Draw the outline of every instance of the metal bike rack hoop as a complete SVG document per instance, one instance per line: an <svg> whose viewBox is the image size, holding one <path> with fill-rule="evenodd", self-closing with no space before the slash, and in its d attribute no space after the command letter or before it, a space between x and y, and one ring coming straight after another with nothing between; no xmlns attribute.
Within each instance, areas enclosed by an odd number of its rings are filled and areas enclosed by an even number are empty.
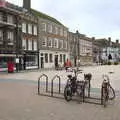
<svg viewBox="0 0 120 120"><path fill-rule="evenodd" d="M51 95L53 98L53 84L55 79L58 78L59 80L59 95L61 91L61 80L60 76L56 75L55 75L51 81Z"/></svg>
<svg viewBox="0 0 120 120"><path fill-rule="evenodd" d="M43 76L44 77L46 78L46 92L48 92L48 76L46 74L42 74L38 79L38 94L40 94L40 84L41 86L40 81Z"/></svg>

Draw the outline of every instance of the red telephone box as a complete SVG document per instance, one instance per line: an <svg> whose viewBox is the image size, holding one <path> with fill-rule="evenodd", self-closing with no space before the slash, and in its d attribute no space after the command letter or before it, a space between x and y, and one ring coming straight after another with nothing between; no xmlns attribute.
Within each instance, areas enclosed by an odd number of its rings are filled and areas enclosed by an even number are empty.
<svg viewBox="0 0 120 120"><path fill-rule="evenodd" d="M8 62L7 64L8 68L8 73L13 73L14 71L14 64L12 62Z"/></svg>

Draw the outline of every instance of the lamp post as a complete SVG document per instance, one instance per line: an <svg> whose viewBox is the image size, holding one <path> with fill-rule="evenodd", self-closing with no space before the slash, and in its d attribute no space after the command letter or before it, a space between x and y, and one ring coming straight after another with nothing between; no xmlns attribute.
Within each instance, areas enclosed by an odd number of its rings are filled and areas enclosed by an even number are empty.
<svg viewBox="0 0 120 120"><path fill-rule="evenodd" d="M78 31L79 30L76 31L77 37L77 55L78 61L77 59L78 63L77 67L80 67L80 42L79 37L80 39L80 35Z"/></svg>

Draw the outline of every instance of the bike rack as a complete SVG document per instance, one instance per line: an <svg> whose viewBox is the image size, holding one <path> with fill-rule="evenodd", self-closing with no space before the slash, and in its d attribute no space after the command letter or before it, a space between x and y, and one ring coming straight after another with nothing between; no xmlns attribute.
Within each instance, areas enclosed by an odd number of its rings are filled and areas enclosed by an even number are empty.
<svg viewBox="0 0 120 120"><path fill-rule="evenodd" d="M40 95L50 97L62 99L64 99L64 96L60 96L63 95L61 87L62 87L61 84L61 77L57 75L56 75L52 78L50 82L52 83L48 84L48 76L46 74L42 74L38 79L38 95ZM84 93L82 102L87 103L101 105L103 105L102 100L102 87L101 90L101 98L96 98L91 96L93 95L90 95L91 87L90 80L88 80L88 93L89 94L85 95L85 89L83 89L83 91ZM45 84L46 86L45 87L46 89L44 93L42 93L40 89L41 89L41 80L44 76L45 78L46 84ZM54 85L55 85L59 85L57 87L59 88L55 89L56 90L58 90L58 92L55 92L54 90ZM111 99L114 99L115 98L115 94L114 89L110 86L112 88L114 95ZM55 81L57 78L58 82L57 84L55 82ZM48 91L49 84L51 89L49 90ZM92 101L93 98L95 101ZM76 99L72 99L75 100L76 102Z"/></svg>
<svg viewBox="0 0 120 120"><path fill-rule="evenodd" d="M38 94L40 94L40 86L41 86L40 82L41 78L45 77L46 79L46 92L48 92L48 76L46 74L42 74L38 79Z"/></svg>

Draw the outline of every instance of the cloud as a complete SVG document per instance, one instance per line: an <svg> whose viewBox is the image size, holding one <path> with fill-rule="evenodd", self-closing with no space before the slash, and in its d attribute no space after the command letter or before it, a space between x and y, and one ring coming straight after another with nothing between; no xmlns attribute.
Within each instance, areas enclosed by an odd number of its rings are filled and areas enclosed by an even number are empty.
<svg viewBox="0 0 120 120"><path fill-rule="evenodd" d="M71 31L75 31L76 29L80 30L80 32L89 36L101 37L106 36L110 36L114 38L120 38L119 34L120 32L120 15L119 17L120 9L120 4L119 0L36 0L32 0L32 8L36 9L49 15L57 19L70 29ZM22 4L22 0L7 0L17 4Z"/></svg>

